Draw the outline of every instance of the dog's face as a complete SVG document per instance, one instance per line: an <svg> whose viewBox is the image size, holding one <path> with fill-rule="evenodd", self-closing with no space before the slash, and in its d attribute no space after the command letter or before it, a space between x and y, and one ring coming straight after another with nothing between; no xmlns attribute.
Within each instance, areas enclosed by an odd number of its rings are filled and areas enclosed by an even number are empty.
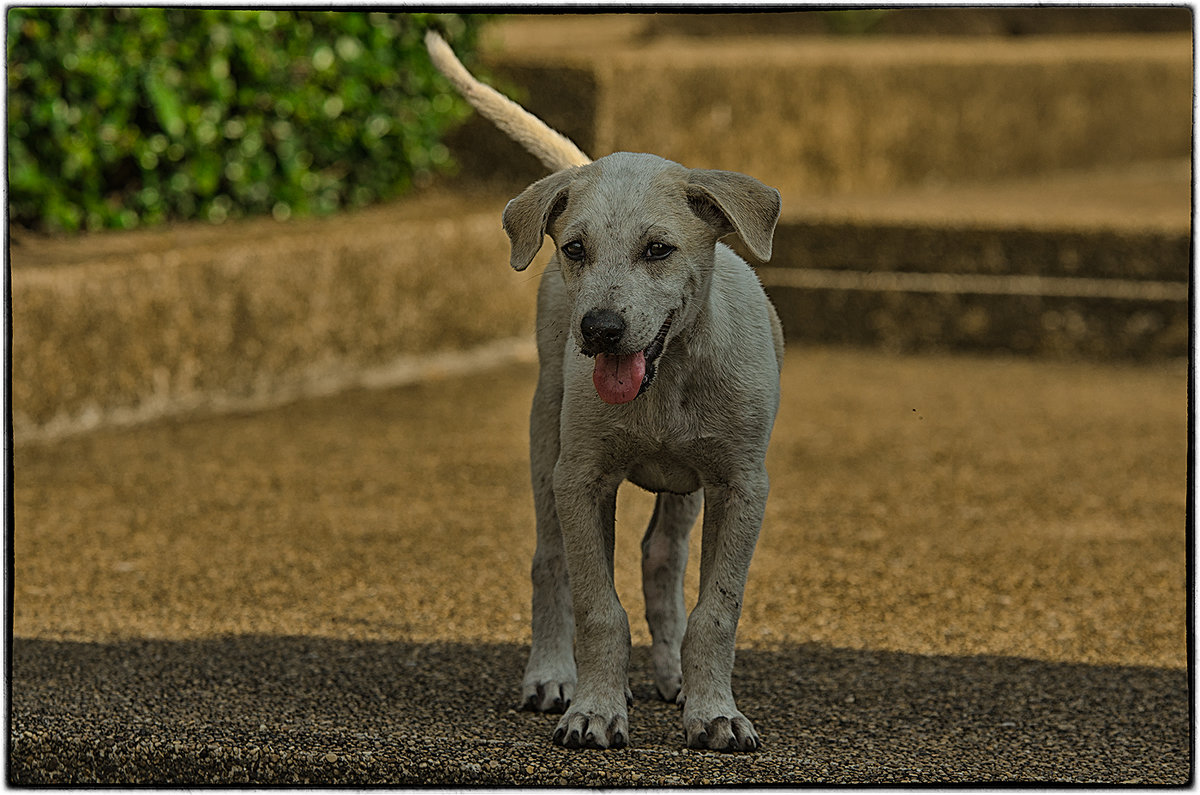
<svg viewBox="0 0 1200 795"><path fill-rule="evenodd" d="M736 230L754 255L764 261L770 257L771 238L781 205L778 192L749 177L731 172L692 170L653 155L618 153L581 167L564 170L533 184L506 206L503 221L512 244L512 267L524 270L540 248L545 233L555 241L556 251L550 266L560 269L572 305L570 327L582 354L597 358L593 380L599 396L608 403L630 402L651 386L657 361L698 308L696 299L706 296L711 277L716 239Z"/></svg>

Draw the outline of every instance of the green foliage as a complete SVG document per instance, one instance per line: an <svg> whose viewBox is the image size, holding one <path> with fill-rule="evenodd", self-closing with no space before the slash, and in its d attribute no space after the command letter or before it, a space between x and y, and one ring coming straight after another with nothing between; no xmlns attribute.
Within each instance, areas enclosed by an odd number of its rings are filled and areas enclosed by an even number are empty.
<svg viewBox="0 0 1200 795"><path fill-rule="evenodd" d="M50 230L125 228L173 219L205 218L215 222L241 215L272 213L279 218L356 206L399 195L418 180L452 165L439 136L469 112L429 62L421 38L429 25L441 29L461 53L473 51L481 16L326 11L92 7L88 8L15 8L7 11L9 218L23 225Z"/></svg>

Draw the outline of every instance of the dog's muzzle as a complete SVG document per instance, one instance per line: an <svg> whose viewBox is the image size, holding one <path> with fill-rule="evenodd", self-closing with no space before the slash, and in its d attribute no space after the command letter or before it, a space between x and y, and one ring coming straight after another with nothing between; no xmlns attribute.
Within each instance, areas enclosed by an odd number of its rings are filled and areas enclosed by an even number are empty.
<svg viewBox="0 0 1200 795"><path fill-rule="evenodd" d="M597 393L604 402L611 404L629 403L648 389L656 373L656 361L663 352L674 313L669 315L655 337L644 350L623 354L614 351L625 331L624 321L613 312L600 312L587 314L581 324L581 334L584 339L583 354L596 357L593 380ZM613 320L605 315L612 315Z"/></svg>

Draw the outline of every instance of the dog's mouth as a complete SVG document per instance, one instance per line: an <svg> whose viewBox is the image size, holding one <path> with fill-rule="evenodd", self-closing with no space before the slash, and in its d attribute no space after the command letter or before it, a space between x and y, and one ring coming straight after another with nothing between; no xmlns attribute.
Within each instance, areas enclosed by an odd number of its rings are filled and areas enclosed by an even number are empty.
<svg viewBox="0 0 1200 795"><path fill-rule="evenodd" d="M653 340L644 350L629 354L617 354L597 353L593 377L593 382L598 394L603 401L610 404L621 404L630 402L647 390L652 382L656 373L656 361L663 351L674 313L671 312Z"/></svg>

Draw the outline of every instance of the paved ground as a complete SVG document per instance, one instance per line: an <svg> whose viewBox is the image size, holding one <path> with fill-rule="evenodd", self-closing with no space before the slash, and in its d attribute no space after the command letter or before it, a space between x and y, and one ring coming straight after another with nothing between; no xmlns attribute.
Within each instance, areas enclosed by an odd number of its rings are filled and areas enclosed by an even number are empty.
<svg viewBox="0 0 1200 795"><path fill-rule="evenodd" d="M646 495L623 491L619 509L617 585L634 624L632 748L613 752L568 752L549 744L555 717L513 711L528 635L528 563L533 543L524 446L533 366L305 402L272 411L108 431L15 450L10 783L203 783L628 785L934 781L1186 782L1192 767L1186 637L1186 367L1181 361L1145 367L1037 362L999 357L913 357L793 346L786 365L783 404L769 460L773 488L740 630L736 693L765 740L764 752L739 757L681 750L677 710L654 699L636 569L637 540L650 508Z"/></svg>

